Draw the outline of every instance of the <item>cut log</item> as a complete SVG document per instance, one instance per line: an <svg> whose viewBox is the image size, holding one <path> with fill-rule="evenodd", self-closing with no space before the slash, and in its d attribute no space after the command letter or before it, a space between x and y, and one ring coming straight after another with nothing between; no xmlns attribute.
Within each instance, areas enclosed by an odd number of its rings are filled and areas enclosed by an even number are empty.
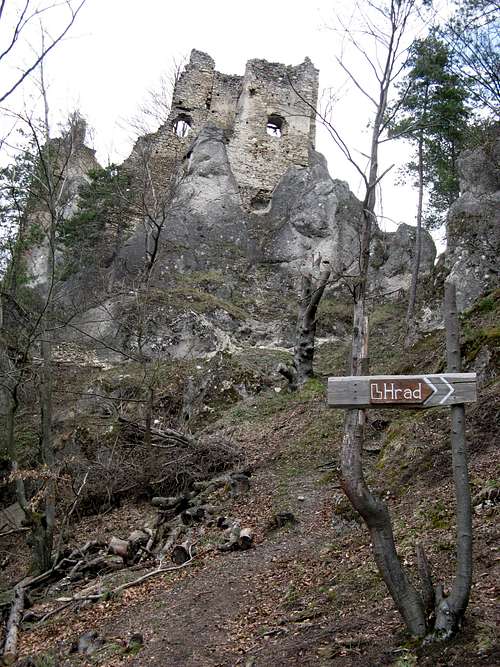
<svg viewBox="0 0 500 667"><path fill-rule="evenodd" d="M252 547L253 539L253 534L250 528L245 528L240 530L240 533L238 541L238 548L242 550L246 550Z"/></svg>
<svg viewBox="0 0 500 667"><path fill-rule="evenodd" d="M119 556L124 560L122 561L128 561L131 555L130 544L128 540L124 540L113 536L109 544L108 549L112 554Z"/></svg>
<svg viewBox="0 0 500 667"><path fill-rule="evenodd" d="M219 545L218 549L223 552L231 551L238 548L238 542L240 537L240 533L241 529L239 523L235 522L223 532L227 540L223 544Z"/></svg>
<svg viewBox="0 0 500 667"><path fill-rule="evenodd" d="M143 529L145 530L144 531L149 537L145 547L147 552L151 552L155 544L157 538L158 532L157 530L153 530L147 527Z"/></svg>
<svg viewBox="0 0 500 667"><path fill-rule="evenodd" d="M79 572L96 574L105 571L115 571L123 568L124 564L123 557L111 555L107 555L99 555L91 560L84 562Z"/></svg>
<svg viewBox="0 0 500 667"><path fill-rule="evenodd" d="M25 589L22 585L15 588L15 597L10 612L6 627L5 639L3 653L3 659L2 663L5 665L11 665L16 662L17 654L17 647L19 628L25 604Z"/></svg>
<svg viewBox="0 0 500 667"><path fill-rule="evenodd" d="M190 539L186 539L183 543L175 545L171 554L171 560L177 565L181 565L185 563L192 558L192 543Z"/></svg>
<svg viewBox="0 0 500 667"><path fill-rule="evenodd" d="M185 532L185 526L177 526L172 529L158 555L159 555L160 559L170 552L172 548L179 539L181 535Z"/></svg>
<svg viewBox="0 0 500 667"><path fill-rule="evenodd" d="M80 571L82 568L84 563L85 563L84 559L82 559L77 562L69 572L67 575L70 580L72 581L82 577Z"/></svg>
<svg viewBox="0 0 500 667"><path fill-rule="evenodd" d="M181 513L180 517L183 524L187 526L203 521L206 515L205 506L201 505L189 508Z"/></svg>
<svg viewBox="0 0 500 667"><path fill-rule="evenodd" d="M207 491L208 489L215 490L224 486L228 483L229 479L229 475L220 475L216 477L209 480L199 481L193 483L193 489L197 491Z"/></svg>
<svg viewBox="0 0 500 667"><path fill-rule="evenodd" d="M149 534L141 530L134 530L129 536L127 540L129 544L129 550L134 556L141 547L145 547L148 542L149 538Z"/></svg>
<svg viewBox="0 0 500 667"><path fill-rule="evenodd" d="M165 510L169 510L174 509L183 504L187 507L188 499L182 495L183 496L167 497L154 497L151 501L152 505L160 509ZM184 509L184 507L181 508Z"/></svg>

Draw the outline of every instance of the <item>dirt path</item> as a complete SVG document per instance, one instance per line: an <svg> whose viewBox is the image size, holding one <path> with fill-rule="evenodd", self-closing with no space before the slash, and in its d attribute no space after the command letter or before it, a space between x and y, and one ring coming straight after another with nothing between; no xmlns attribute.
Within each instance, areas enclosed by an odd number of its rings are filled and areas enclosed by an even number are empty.
<svg viewBox="0 0 500 667"><path fill-rule="evenodd" d="M160 595L129 610L125 623L108 627L108 631L122 636L140 631L144 634L145 646L131 664L163 667L232 665L241 664L307 664L300 655L289 655L294 645L282 640L291 633L286 627L287 605L282 609L287 593L290 597L289 612L294 605L291 583L302 563L308 563L328 540L334 538L334 530L324 525L318 531L318 523L324 524L319 508L325 497L325 491L315 487L313 477L304 477L293 481L291 496L292 510L299 521L295 527L268 534L253 550L219 555L199 571L193 570L192 574L175 584L167 596ZM261 494L265 488L276 483L269 477L259 481L255 494ZM272 637L280 637L280 642L271 652L273 656L263 656L263 649L270 648ZM274 623L278 615L282 617L280 626ZM255 662L250 661L255 653Z"/></svg>

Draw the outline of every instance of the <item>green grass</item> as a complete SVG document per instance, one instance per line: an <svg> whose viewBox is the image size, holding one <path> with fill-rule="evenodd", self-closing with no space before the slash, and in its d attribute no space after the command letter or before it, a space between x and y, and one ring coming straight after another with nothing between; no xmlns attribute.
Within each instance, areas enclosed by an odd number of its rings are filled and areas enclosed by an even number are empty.
<svg viewBox="0 0 500 667"><path fill-rule="evenodd" d="M229 409L224 415L224 421L230 424L237 424L245 422L261 422L274 415L295 405L307 403L316 398L324 396L326 400L326 385L318 379L314 378L307 382L301 390L294 392L288 392L284 387L278 392L271 390L266 391L259 395L241 402Z"/></svg>

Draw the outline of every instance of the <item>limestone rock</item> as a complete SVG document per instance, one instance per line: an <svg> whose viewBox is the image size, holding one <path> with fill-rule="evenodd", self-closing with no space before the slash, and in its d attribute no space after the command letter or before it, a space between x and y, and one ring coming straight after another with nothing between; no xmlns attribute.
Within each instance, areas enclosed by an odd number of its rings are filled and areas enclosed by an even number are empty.
<svg viewBox="0 0 500 667"><path fill-rule="evenodd" d="M498 284L500 248L500 133L482 147L466 151L460 156L458 163L460 178L461 195L450 209L447 220L447 240L446 265L449 271L449 278L455 282L457 290L457 304L460 312L471 306L478 297L494 288Z"/></svg>
<svg viewBox="0 0 500 667"><path fill-rule="evenodd" d="M388 294L408 289L409 285L413 261L415 254L415 247L416 227L405 224L401 224L395 232L384 232L376 231L372 243L372 272L373 280L384 294ZM422 275L431 271L434 265L436 254L435 244L429 232L422 230L421 237L422 249L421 253L420 274Z"/></svg>
<svg viewBox="0 0 500 667"><path fill-rule="evenodd" d="M354 253L355 244L358 237L357 230L361 214L361 204L350 192L346 183L333 180L328 172L325 157L314 151L310 151L309 167L290 167L279 182L273 194L269 212L253 219L253 236L260 239L260 252L264 260L273 263L287 265L289 269L299 269L312 254L320 254L323 258L333 262L343 262L347 265Z"/></svg>

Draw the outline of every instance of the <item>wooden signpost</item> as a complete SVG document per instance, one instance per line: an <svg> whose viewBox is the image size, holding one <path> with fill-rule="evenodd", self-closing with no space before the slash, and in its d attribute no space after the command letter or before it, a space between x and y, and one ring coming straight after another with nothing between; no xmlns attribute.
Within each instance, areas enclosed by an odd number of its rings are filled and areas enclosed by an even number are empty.
<svg viewBox="0 0 500 667"><path fill-rule="evenodd" d="M421 409L475 402L477 398L476 383L477 379L475 373L445 373L441 374L386 376L364 376L330 377L328 381L328 406L335 408L396 408Z"/></svg>
<svg viewBox="0 0 500 667"><path fill-rule="evenodd" d="M477 379L475 373L461 373L460 340L455 285L446 282L444 306L447 356L447 372L437 374L330 377L328 381L328 407L353 410L347 415L341 453L342 486L352 504L368 526L378 568L411 633L422 637L429 631L428 622L429 612L434 612L435 620L432 628L437 638L451 637L459 627L468 603L472 582L472 512L465 432L465 403L477 401ZM451 414L451 439L452 469L456 501L456 572L449 596L443 594L442 585L434 588L427 559L422 544L417 544L417 564L423 587L423 595L419 594L404 573L396 550L388 507L378 496L370 491L363 474L362 462L365 420L364 409L399 408L424 409L447 406ZM355 358L354 368L367 364L367 320L361 326L358 321L358 331L363 332L365 344L359 356Z"/></svg>

